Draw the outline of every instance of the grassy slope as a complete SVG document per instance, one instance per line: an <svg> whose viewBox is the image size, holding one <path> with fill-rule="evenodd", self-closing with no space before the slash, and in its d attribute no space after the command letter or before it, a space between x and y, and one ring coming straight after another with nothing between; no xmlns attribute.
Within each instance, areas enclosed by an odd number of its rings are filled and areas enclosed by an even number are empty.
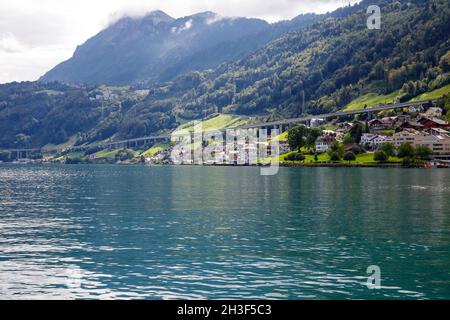
<svg viewBox="0 0 450 320"><path fill-rule="evenodd" d="M44 146L44 148L53 149L64 149L69 148L74 146L77 140L77 135L73 135L64 143L58 145L52 144L48 144Z"/></svg>
<svg viewBox="0 0 450 320"><path fill-rule="evenodd" d="M432 99L441 98L443 95L448 94L450 93L450 84L443 87L420 95L412 100L413 101L418 101Z"/></svg>
<svg viewBox="0 0 450 320"><path fill-rule="evenodd" d="M51 159L57 161L61 161L65 159L74 159L81 158L85 155L84 154L83 152L71 152L73 153L69 153L63 156L58 157L53 159L51 155L44 158Z"/></svg>
<svg viewBox="0 0 450 320"><path fill-rule="evenodd" d="M104 149L94 154L94 157L97 158L106 158L112 160L114 160L116 155L117 155L120 150L112 150Z"/></svg>
<svg viewBox="0 0 450 320"><path fill-rule="evenodd" d="M373 107L382 104L393 103L395 98L399 95L399 91L395 91L387 95L381 95L374 93L369 93L358 98L354 100L350 103L343 109L346 111L350 111L354 110L363 109L366 105L369 107Z"/></svg>
<svg viewBox="0 0 450 320"><path fill-rule="evenodd" d="M157 154L162 151L166 150L170 145L168 144L156 144L149 149L142 153L141 155L151 157L155 156Z"/></svg>
<svg viewBox="0 0 450 320"><path fill-rule="evenodd" d="M276 141L280 141L284 142L288 140L288 131L287 131L277 136L272 140Z"/></svg>
<svg viewBox="0 0 450 320"><path fill-rule="evenodd" d="M218 130L222 130L224 129L237 127L246 124L247 120L239 116L222 114L210 119L204 121L200 121L202 125L204 131ZM192 131L194 122L192 121L182 125L178 127L175 131L176 132L180 130L188 130Z"/></svg>
<svg viewBox="0 0 450 320"><path fill-rule="evenodd" d="M381 104L392 103L397 96L399 95L399 91L396 91L387 95L379 95L375 93L370 93L362 96L354 100L345 107L344 110L347 111L355 110L364 108L365 104L369 107L373 107ZM444 95L450 93L450 84L441 88L422 94L411 100L412 101L418 101L432 99L440 98Z"/></svg>

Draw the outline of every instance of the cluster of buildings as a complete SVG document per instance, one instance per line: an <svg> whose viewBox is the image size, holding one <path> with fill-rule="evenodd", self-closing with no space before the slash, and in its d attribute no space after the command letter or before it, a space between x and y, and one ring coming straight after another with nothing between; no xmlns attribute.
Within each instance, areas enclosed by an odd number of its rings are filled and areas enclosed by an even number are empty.
<svg viewBox="0 0 450 320"><path fill-rule="evenodd" d="M90 100L95 101L93 100L102 101L114 101L119 99L120 95L120 94L116 92L111 90L105 89L98 93L93 97L90 97Z"/></svg>
<svg viewBox="0 0 450 320"><path fill-rule="evenodd" d="M398 147L404 143L409 143L416 147L420 145L427 146L436 155L450 155L450 124L446 121L442 119L442 108L433 107L422 113L420 113L416 116L406 112L396 116L375 119L361 124L368 127L370 133L364 133L358 143L363 146L368 150L375 150L386 143L391 143ZM348 122L340 125L340 128L335 131L324 131L322 136L316 141L316 153L323 153L328 151L330 143L334 140L342 141L343 136L348 132L355 123Z"/></svg>
<svg viewBox="0 0 450 320"><path fill-rule="evenodd" d="M140 99L145 98L148 94L150 90L132 90L119 88L119 89L112 88L106 87L100 87L95 90L89 98L92 101L105 101L110 102L117 101L124 97L125 95L130 98Z"/></svg>
<svg viewBox="0 0 450 320"><path fill-rule="evenodd" d="M406 129L393 135L393 143L397 148L404 143L409 143L416 147L420 145L426 146L436 155L450 155L450 132L446 130L438 128L432 128L425 131L420 131L413 129Z"/></svg>

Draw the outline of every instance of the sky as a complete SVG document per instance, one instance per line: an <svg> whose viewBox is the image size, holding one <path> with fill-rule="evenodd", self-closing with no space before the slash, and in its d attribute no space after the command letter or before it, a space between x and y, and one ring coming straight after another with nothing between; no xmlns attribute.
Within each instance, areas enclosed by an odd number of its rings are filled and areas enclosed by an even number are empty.
<svg viewBox="0 0 450 320"><path fill-rule="evenodd" d="M257 17L272 22L290 19L300 14L309 12L324 13L356 1L354 0L220 0L38 0L0 0L0 84L15 81L34 81L57 64L70 58L76 47L105 28L115 20L126 15L135 16L141 16L153 10L162 10L174 18L181 17L200 12L211 11L223 16Z"/></svg>

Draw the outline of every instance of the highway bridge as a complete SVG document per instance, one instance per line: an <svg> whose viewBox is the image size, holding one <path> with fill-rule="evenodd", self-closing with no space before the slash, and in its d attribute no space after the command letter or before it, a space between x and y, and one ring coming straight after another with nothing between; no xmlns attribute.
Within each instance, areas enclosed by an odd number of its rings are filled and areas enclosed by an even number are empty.
<svg viewBox="0 0 450 320"><path fill-rule="evenodd" d="M270 128L278 128L282 133L287 126L304 123L316 119L327 119L346 116L368 113L370 114L382 111L424 106L442 101L439 99L433 99L431 100L418 101L392 104L387 104L374 107L347 111L341 111L325 114L308 116L281 120L269 122L265 122L240 126L233 129L247 129ZM0 152L3 151L11 152L14 159L19 159L28 158L32 153L39 152L45 152L52 153L64 151L76 152L77 151L85 151L92 148L107 149L113 149L139 147L139 145L146 145L159 142L170 142L171 138L171 135L159 135L157 136L153 136L109 142L91 145L75 146L67 148L51 148L46 147L38 149L10 149L0 150Z"/></svg>
<svg viewBox="0 0 450 320"><path fill-rule="evenodd" d="M298 124L313 120L314 119L322 119L337 118L335 117L354 115L366 113L374 113L387 110L393 110L406 108L413 107L418 107L430 104L431 103L436 103L440 101L440 99L433 99L435 100L430 100L410 102L401 103L393 104L389 104L368 108L346 111L335 112L326 114L318 115L312 115L303 117L287 119L277 121L247 125L239 128L246 129L255 128L270 127L274 127L286 125Z"/></svg>

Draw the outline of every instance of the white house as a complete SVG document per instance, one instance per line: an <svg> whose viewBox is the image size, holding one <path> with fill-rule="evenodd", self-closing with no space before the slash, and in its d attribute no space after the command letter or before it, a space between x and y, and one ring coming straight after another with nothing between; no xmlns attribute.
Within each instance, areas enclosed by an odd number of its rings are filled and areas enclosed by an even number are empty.
<svg viewBox="0 0 450 320"><path fill-rule="evenodd" d="M315 146L315 152L318 153L324 153L328 151L331 143L334 139L332 137L328 136L323 136L318 139L317 140Z"/></svg>
<svg viewBox="0 0 450 320"><path fill-rule="evenodd" d="M390 136L381 135L378 135L373 139L372 143L374 148L378 148L384 144L387 143L393 143L393 138Z"/></svg>
<svg viewBox="0 0 450 320"><path fill-rule="evenodd" d="M363 145L369 145L373 142L371 141L378 135L367 133L366 133L361 136L360 144Z"/></svg>
<svg viewBox="0 0 450 320"><path fill-rule="evenodd" d="M384 143L393 142L393 138L389 136L382 135L370 134L367 133L362 135L360 142L360 144L366 146L370 148L376 149L383 145Z"/></svg>

